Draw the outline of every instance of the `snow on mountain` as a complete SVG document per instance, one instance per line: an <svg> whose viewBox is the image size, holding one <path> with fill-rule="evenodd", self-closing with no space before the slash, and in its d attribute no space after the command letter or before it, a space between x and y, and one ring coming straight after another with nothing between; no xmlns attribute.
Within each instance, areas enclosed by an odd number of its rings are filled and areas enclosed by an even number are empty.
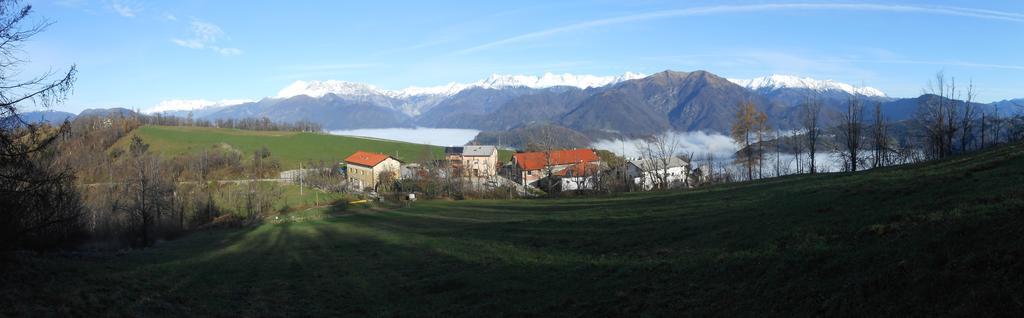
<svg viewBox="0 0 1024 318"><path fill-rule="evenodd" d="M474 88L500 89L517 87L536 88L545 88L559 86L569 86L584 89L594 87L600 87L634 79L643 78L644 74L627 72L618 76L605 76L546 73L540 76L494 74L487 78L473 83L460 83L452 82L444 85L428 87L419 87L413 86L398 90L387 90L372 85L338 80L314 81L295 81L282 89L272 98L283 99L303 95L320 98L328 94L350 97L356 97L362 100L372 100L401 111L411 116L418 116L422 110L464 90ZM255 101L244 99L227 99L216 101L199 99L195 100L165 100L143 112L150 113L159 113L179 111L192 111L236 105Z"/></svg>
<svg viewBox="0 0 1024 318"><path fill-rule="evenodd" d="M159 113L173 111L188 111L213 108L218 108L246 103L255 101L254 100L244 99L223 99L218 101L214 101L202 99L197 99L195 100L167 100L159 102L157 105L143 111L145 113Z"/></svg>
<svg viewBox="0 0 1024 318"><path fill-rule="evenodd" d="M558 74L546 73L540 77L524 75L505 75L495 74L486 79L477 82L470 85L475 87L490 88L494 89L514 87L545 88L559 86L569 86L584 89L594 87L600 87L633 79L644 78L643 74L631 72L627 72L619 76L604 76L564 74Z"/></svg>
<svg viewBox="0 0 1024 318"><path fill-rule="evenodd" d="M728 79L729 81L752 90L775 90L785 88L800 88L821 91L837 90L852 94L856 94L874 97L887 97L885 93L878 89L870 87L859 87L831 80L818 80L807 77L802 78L795 76L774 74L772 75L750 79Z"/></svg>
<svg viewBox="0 0 1024 318"><path fill-rule="evenodd" d="M365 84L334 80L322 81L295 81L280 91L275 98L287 98L300 95L305 95L313 97L321 97L329 93L338 95L357 96L380 95L396 98L405 98L428 95L450 96L469 88L476 88L498 89L515 87L544 88L559 86L569 86L584 89L592 87L600 87L632 79L643 78L643 74L631 72L627 72L619 76L604 76L546 73L541 76L494 74L487 78L476 82L467 84L454 82L439 86L427 87L410 87L398 90L388 90Z"/></svg>
<svg viewBox="0 0 1024 318"><path fill-rule="evenodd" d="M379 89L372 85L335 80L319 81L303 81L299 80L292 83L278 92L276 98L288 98L300 95L305 95L318 98L330 93L338 95L362 96L382 94L383 90Z"/></svg>
<svg viewBox="0 0 1024 318"><path fill-rule="evenodd" d="M384 93L397 98L404 98L416 96L430 95L451 96L471 86L466 84L452 82L445 85L429 87L418 87L414 86L395 91L386 91Z"/></svg>

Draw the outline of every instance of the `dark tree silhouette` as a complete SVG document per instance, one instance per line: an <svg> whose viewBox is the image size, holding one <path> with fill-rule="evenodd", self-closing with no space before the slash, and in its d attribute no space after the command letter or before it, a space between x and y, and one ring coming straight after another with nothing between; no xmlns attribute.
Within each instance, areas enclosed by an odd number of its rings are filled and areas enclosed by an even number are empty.
<svg viewBox="0 0 1024 318"><path fill-rule="evenodd" d="M33 11L30 5L22 5L17 1L0 1L0 208L0 250L19 248L43 248L58 243L77 231L82 208L78 195L73 187L73 175L69 169L58 164L51 146L61 135L65 134L68 126L66 122L57 128L33 125L23 120L19 114L21 109L30 106L46 108L64 101L71 91L77 72L75 66L71 66L63 73L48 72L21 81L21 66L25 61L21 46L33 36L45 30L50 23L43 20L34 23L28 18Z"/></svg>

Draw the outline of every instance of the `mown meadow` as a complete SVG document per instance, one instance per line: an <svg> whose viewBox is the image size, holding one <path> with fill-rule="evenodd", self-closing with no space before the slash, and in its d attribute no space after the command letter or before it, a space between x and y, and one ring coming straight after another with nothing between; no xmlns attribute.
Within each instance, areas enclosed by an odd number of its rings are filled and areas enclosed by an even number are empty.
<svg viewBox="0 0 1024 318"><path fill-rule="evenodd" d="M415 161L424 158L439 158L444 148L433 146L386 140L313 133L273 131L260 131L218 128L167 126L142 126L134 131L131 135L137 135L150 145L150 150L169 155L195 153L216 147L231 149L241 152L245 158L265 146L271 153L273 158L280 161L283 169L298 169L300 163L323 160L328 163L337 163L358 150L384 153L392 155L404 161ZM130 136L121 140L111 148L124 148L131 139Z"/></svg>
<svg viewBox="0 0 1024 318"><path fill-rule="evenodd" d="M603 197L520 200L426 201L405 206L367 205L306 210L250 228L204 230L142 250L123 253L64 253L45 255L20 255L8 263L0 285L0 314L15 316L71 315L220 316L344 315L351 316L914 316L1020 316L1024 308L1024 146L1015 145L929 163L861 172L795 176L681 191L640 193Z"/></svg>

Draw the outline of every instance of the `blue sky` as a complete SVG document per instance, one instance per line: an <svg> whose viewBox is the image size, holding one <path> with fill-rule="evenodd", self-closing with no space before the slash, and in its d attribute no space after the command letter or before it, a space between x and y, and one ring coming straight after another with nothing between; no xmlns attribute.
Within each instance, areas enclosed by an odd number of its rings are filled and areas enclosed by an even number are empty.
<svg viewBox="0 0 1024 318"><path fill-rule="evenodd" d="M75 112L92 107L124 107L146 109L166 100L257 99L273 95L294 80L343 80L367 83L390 89L476 81L493 73L540 75L544 72L613 75L628 71L652 73L667 69L685 71L702 69L730 78L747 78L776 73L813 77L875 87L895 97L917 96L938 70L961 81L974 80L982 101L1024 97L1024 1L894 2L655 1L416 1L320 1L199 1L66 0L34 3L37 15L56 23L24 47L31 60L25 74L77 64L80 71L73 98L55 109Z"/></svg>

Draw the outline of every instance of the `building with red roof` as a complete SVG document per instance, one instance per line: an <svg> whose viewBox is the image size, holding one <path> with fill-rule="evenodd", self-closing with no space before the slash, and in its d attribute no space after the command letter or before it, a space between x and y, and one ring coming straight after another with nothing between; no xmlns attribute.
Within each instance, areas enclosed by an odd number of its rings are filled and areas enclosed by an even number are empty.
<svg viewBox="0 0 1024 318"><path fill-rule="evenodd" d="M524 185L531 185L551 174L556 176L565 174L578 175L577 171L585 173L596 171L600 164L600 159L593 149L567 149L542 152L524 152L514 154L512 158L513 177L520 183ZM562 172L568 168L573 168L568 171Z"/></svg>
<svg viewBox="0 0 1024 318"><path fill-rule="evenodd" d="M376 188L377 184L382 173L390 173L396 177L399 175L401 162L397 159L389 155L384 154L360 151L357 151L345 159L347 167L347 179L350 185L358 189L371 188Z"/></svg>

